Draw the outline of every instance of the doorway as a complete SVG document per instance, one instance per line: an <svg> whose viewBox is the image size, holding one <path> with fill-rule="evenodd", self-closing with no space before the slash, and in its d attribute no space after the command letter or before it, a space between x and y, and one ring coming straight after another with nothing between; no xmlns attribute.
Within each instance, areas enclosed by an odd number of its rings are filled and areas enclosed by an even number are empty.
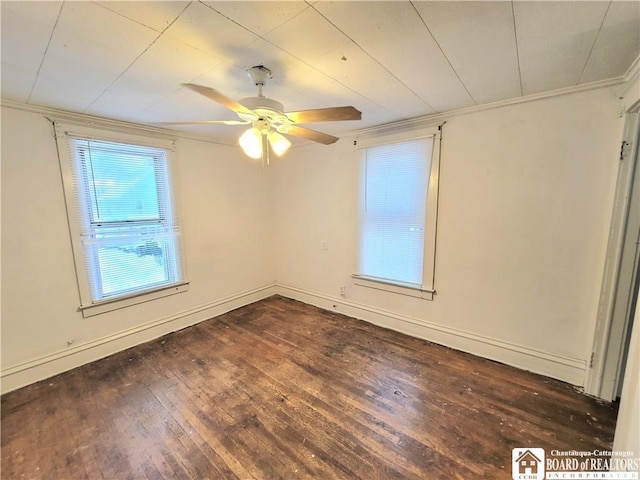
<svg viewBox="0 0 640 480"><path fill-rule="evenodd" d="M585 388L585 392L609 401L615 400L621 393L629 347L635 308L638 301L638 291L640 280L640 170L639 165L640 121L639 117L640 105L636 104L626 115L624 134L620 152L620 160L607 253L598 313L593 351Z"/></svg>

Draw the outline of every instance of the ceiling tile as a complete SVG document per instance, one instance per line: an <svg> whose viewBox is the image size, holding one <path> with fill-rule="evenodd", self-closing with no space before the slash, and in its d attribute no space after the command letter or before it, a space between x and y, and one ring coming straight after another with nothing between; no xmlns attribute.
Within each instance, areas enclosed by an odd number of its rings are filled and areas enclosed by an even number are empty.
<svg viewBox="0 0 640 480"><path fill-rule="evenodd" d="M1 14L1 32L2 36L1 47L2 63L10 65L26 70L36 72L40 65L55 26L61 6L60 2L6 2L0 2Z"/></svg>
<svg viewBox="0 0 640 480"><path fill-rule="evenodd" d="M584 68L606 12L609 2L594 1L590 2L531 2L513 2L523 89L525 95L576 85Z"/></svg>
<svg viewBox="0 0 640 480"><path fill-rule="evenodd" d="M108 86L115 78L112 72L102 70L89 65L79 65L76 61L58 57L47 56L39 75L30 98L30 103L47 107L61 109L74 112L83 112Z"/></svg>
<svg viewBox="0 0 640 480"><path fill-rule="evenodd" d="M130 119L138 113L179 89L181 85L201 76L215 66L221 63L221 59L210 56L201 51L167 36L162 36L132 64L103 95L92 104L87 113L111 117L115 115L120 111L128 113L126 119ZM153 76L148 74L154 72Z"/></svg>
<svg viewBox="0 0 640 480"><path fill-rule="evenodd" d="M442 111L515 97L623 75L638 55L640 39L640 4L636 1L550 1L415 2L397 1L320 2L310 1L106 1L1 1L2 98L45 106L144 123L167 121L238 118L235 113L178 84L188 82L214 87L235 100L257 95L246 69L262 63L272 70L272 77L264 88L265 95L282 102L287 110L295 110L351 105L363 112L362 120L350 122L327 122L309 126L341 136L344 132ZM181 128L232 144L238 140L233 127L207 125ZM519 48L516 56L514 36Z"/></svg>
<svg viewBox="0 0 640 480"><path fill-rule="evenodd" d="M431 108L360 48L346 35L314 9L308 9L291 20L263 37L268 41L288 52L304 63L352 91L351 95L359 95L370 103L386 108L393 119L404 116L424 114L434 112ZM393 100L388 94L393 91ZM406 107L407 111L399 112ZM374 97L379 100L373 102ZM305 35L299 34L306 31Z"/></svg>
<svg viewBox="0 0 640 480"><path fill-rule="evenodd" d="M32 22L45 24L53 27L63 2L55 0L35 0L33 1L6 1L0 2L0 9L3 17L10 12L16 14L20 15ZM2 26L6 26L3 18Z"/></svg>
<svg viewBox="0 0 640 480"><path fill-rule="evenodd" d="M326 107L352 105L361 110L364 105L375 105L362 96L354 95L353 91L315 68L301 62L297 66L285 72L284 79L275 78L282 87L284 93L288 95L285 105L286 109L290 111L305 109L322 108Z"/></svg>
<svg viewBox="0 0 640 480"><path fill-rule="evenodd" d="M412 4L408 2L319 2L313 6L333 23L381 66L425 103L429 105L424 114L472 105L473 101L466 91ZM375 83L385 82L385 77L379 77L372 72L370 79ZM387 87L397 88L392 81Z"/></svg>
<svg viewBox="0 0 640 480"><path fill-rule="evenodd" d="M258 39L239 53L239 60L242 65L241 75L238 79L237 98L256 95L256 88L252 83L246 71L249 67L256 65L264 65L271 70L272 76L264 87L264 95L281 100L286 99L285 105L288 110L294 110L343 105L353 98L353 92L317 69L289 54L278 47L262 39ZM207 78L217 74L217 68L208 73Z"/></svg>
<svg viewBox="0 0 640 480"><path fill-rule="evenodd" d="M182 87L169 95L151 105L138 115L142 122L175 122L209 120L237 120L238 118L234 112L185 87ZM200 128L205 130L210 127L212 133L219 127L208 125Z"/></svg>
<svg viewBox="0 0 640 480"><path fill-rule="evenodd" d="M511 3L503 1L457 2L415 2L414 5L460 79L475 101L480 104L521 96L521 91Z"/></svg>
<svg viewBox="0 0 640 480"><path fill-rule="evenodd" d="M59 106L69 99L68 109L82 112L90 106L103 92L110 85L149 47L158 36L158 32L90 2L70 2L64 4L36 82L33 91L31 102L46 106Z"/></svg>
<svg viewBox="0 0 640 480"><path fill-rule="evenodd" d="M165 32L168 36L201 50L209 55L226 59L231 62L235 61L237 53L259 37L240 25L201 3L193 2Z"/></svg>
<svg viewBox="0 0 640 480"><path fill-rule="evenodd" d="M49 51L42 64L33 91L31 102L45 106L51 106L63 103L65 98L73 98L73 111L84 111L133 62L135 58L134 54L122 52L83 38L75 37L68 31L55 35L55 39L50 46Z"/></svg>
<svg viewBox="0 0 640 480"><path fill-rule="evenodd" d="M80 41L89 41L112 49L131 54L138 55L157 38L158 32L150 28L146 27L119 14L104 8L93 2L65 2L52 39L52 46L57 47L57 52L68 47L63 39L76 39Z"/></svg>
<svg viewBox="0 0 640 480"><path fill-rule="evenodd" d="M351 43L344 46L338 51L328 53L319 59L314 61L312 65L320 71L327 71L332 72L331 77L355 93L384 108L390 113L389 121L397 120L434 113L434 110L412 91L356 45Z"/></svg>
<svg viewBox="0 0 640 480"><path fill-rule="evenodd" d="M313 9L308 8L292 19L264 36L265 39L288 53L309 64L330 52L335 52L352 41Z"/></svg>
<svg viewBox="0 0 640 480"><path fill-rule="evenodd" d="M278 27L297 15L309 6L305 1L293 1L278 1L204 1L203 3L230 19L246 28L257 35L261 36L269 32Z"/></svg>
<svg viewBox="0 0 640 480"><path fill-rule="evenodd" d="M163 1L159 2L143 1L126 1L110 0L94 2L106 9L117 13L127 18L156 31L161 32L169 26L181 13L189 4L189 1Z"/></svg>
<svg viewBox="0 0 640 480"><path fill-rule="evenodd" d="M31 93L31 89L36 77L36 71L23 69L9 64L2 63L0 67L0 82L2 86L2 98L23 103L27 103Z"/></svg>
<svg viewBox="0 0 640 480"><path fill-rule="evenodd" d="M240 50L234 62L240 69L240 73L237 79L236 93L240 96L249 96L255 94L256 88L252 82L247 72L249 68L258 65L263 65L271 70L271 77L268 81L268 87L274 85L286 83L287 71L298 67L302 62L293 56L276 46L260 38Z"/></svg>
<svg viewBox="0 0 640 480"><path fill-rule="evenodd" d="M627 2L618 1L612 2L608 10L589 60L579 83L586 83L624 75L631 64L640 54L640 2L635 1Z"/></svg>

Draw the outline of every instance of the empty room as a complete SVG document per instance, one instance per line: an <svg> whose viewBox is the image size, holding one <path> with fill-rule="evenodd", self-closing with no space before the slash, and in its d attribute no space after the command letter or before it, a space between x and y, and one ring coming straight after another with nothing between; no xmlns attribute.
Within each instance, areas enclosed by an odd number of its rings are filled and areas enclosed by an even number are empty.
<svg viewBox="0 0 640 480"><path fill-rule="evenodd" d="M639 479L640 463L640 345L638 296L640 273L640 1L15 1L1 0L1 479L551 479L570 478Z"/></svg>

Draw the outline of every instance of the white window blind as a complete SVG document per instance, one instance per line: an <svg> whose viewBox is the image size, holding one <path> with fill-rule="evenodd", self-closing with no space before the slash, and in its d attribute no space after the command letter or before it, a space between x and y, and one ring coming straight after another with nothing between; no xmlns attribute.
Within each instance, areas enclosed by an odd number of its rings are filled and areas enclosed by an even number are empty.
<svg viewBox="0 0 640 480"><path fill-rule="evenodd" d="M364 148L364 165L360 219L360 275L366 277L420 288L422 284L425 242L425 226L427 199L433 144L433 137L410 140Z"/></svg>
<svg viewBox="0 0 640 480"><path fill-rule="evenodd" d="M93 138L64 131L65 145L60 154L66 153L66 161L61 157L67 202L72 207L69 215L74 251L79 258L78 270L82 307L133 297L183 284L185 279L182 257L181 238L177 214L174 206L167 148Z"/></svg>

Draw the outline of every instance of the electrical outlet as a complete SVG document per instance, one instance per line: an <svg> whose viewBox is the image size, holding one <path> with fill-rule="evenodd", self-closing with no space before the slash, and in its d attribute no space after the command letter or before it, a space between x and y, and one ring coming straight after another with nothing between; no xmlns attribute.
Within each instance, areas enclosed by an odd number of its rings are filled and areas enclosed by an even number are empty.
<svg viewBox="0 0 640 480"><path fill-rule="evenodd" d="M328 245L326 240L323 240L322 243L322 250L326 250L328 249Z"/></svg>
<svg viewBox="0 0 640 480"><path fill-rule="evenodd" d="M340 296L344 298L346 297L346 288L345 286L341 286L340 289Z"/></svg>

